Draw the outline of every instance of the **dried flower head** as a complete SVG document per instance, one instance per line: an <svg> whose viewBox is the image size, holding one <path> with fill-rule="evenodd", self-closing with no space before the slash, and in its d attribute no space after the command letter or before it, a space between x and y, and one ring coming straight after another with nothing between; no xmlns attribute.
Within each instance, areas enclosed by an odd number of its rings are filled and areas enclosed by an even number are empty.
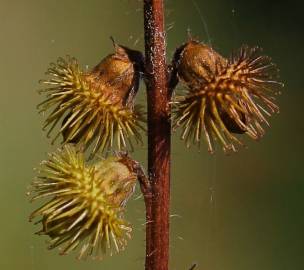
<svg viewBox="0 0 304 270"><path fill-rule="evenodd" d="M143 63L143 57L140 52L131 50L126 47L115 45L115 53L107 56L90 72L85 72L81 70L76 59L68 56L67 59L59 58L56 63L52 63L46 73L51 79L40 81L48 87L39 91L47 94L47 99L38 105L40 112L44 112L53 107L53 111L48 115L44 125L44 129L49 128L48 136L60 120L62 121L61 127L53 142L62 134L65 142L81 144L86 148L94 141L93 156L98 150L103 151L111 147L115 144L118 149L126 148L128 143L132 149L131 137L135 138L136 142L141 142L141 137L138 129L143 129L140 123L144 121L142 112L140 106L134 106L134 99L138 89L141 70Z"/></svg>
<svg viewBox="0 0 304 270"><path fill-rule="evenodd" d="M83 152L77 152L74 146L68 144L57 152L50 154L49 160L42 162L38 177L33 181L30 193L32 201L41 198L50 198L46 203L30 215L30 221L40 215L41 219L36 223L42 223L42 229L36 234L47 235L51 238L49 245L50 250L61 245L61 254L66 254L75 249L79 250L78 258L92 257L101 259L108 249L109 253L123 251L131 232L131 228L128 222L124 220L124 210L126 202L133 192L137 178L137 174L130 170L129 164L132 160L125 155L117 155L100 161L94 165L85 164Z"/></svg>
<svg viewBox="0 0 304 270"><path fill-rule="evenodd" d="M262 137L265 132L262 124L270 125L265 117L279 111L278 107L274 102L274 95L278 94L282 84L276 80L278 70L269 57L263 55L258 47L251 48L244 46L231 56L229 60L224 58L207 45L192 40L177 49L174 57L173 68L179 81L187 87L185 95L176 97L174 101L175 106L174 117L174 128L182 126L182 133L181 138L185 140L189 147L192 141L195 144L200 144L202 133L207 141L209 151L214 152L214 140L219 140L225 151L236 151L235 143L243 144L233 133L245 133L256 140Z"/></svg>

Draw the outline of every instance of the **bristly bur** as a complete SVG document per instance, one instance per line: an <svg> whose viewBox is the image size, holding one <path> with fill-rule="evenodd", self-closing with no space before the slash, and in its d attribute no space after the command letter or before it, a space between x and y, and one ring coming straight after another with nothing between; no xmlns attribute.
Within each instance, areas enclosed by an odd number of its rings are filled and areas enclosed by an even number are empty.
<svg viewBox="0 0 304 270"><path fill-rule="evenodd" d="M243 145L242 141L233 134L245 134L258 141L265 133L263 125L270 126L266 117L280 110L275 103L275 98L283 84L277 81L278 70L269 57L264 55L258 47L243 46L227 60L210 47L195 40L191 40L176 50L173 62L173 73L176 78L170 79L181 83L186 89L185 94L177 96L174 101L173 124L175 129L181 126L182 130L181 138L186 141L187 147L191 144L200 144L202 136L206 139L209 152L214 152L214 141L218 139L225 152L236 151L236 144Z"/></svg>
<svg viewBox="0 0 304 270"><path fill-rule="evenodd" d="M133 149L132 142L132 137L137 142L141 142L140 130L144 129L141 124L145 121L143 112L140 106L134 106L134 100L138 90L140 77L143 67L143 57L141 53L116 44L114 42L115 53L111 54L106 57L94 68L90 72L85 72L81 70L76 59L69 57L65 59L59 58L56 63L52 63L46 74L51 78L40 82L48 86L39 92L47 93L47 99L37 106L42 112L52 109L45 121L44 128L49 130L48 136L58 123L62 121L61 128L53 140L53 143L61 134L63 138L63 143L75 143L83 146L86 150L89 145L93 144L92 157L98 151L103 152L114 147L118 149Z"/></svg>
<svg viewBox="0 0 304 270"><path fill-rule="evenodd" d="M102 259L106 253L118 252L124 249L131 234L131 226L124 218L124 213L127 201L133 193L137 179L137 173L130 164L137 163L125 154L118 154L96 162L92 165L86 163L83 153L71 145L67 145L50 155L49 159L41 164L39 175L32 183L30 194L32 201L46 197L49 200L30 215L30 220L40 216L38 223L42 223L42 228L37 234L50 236L49 249L61 247L60 254L64 255L77 249L79 259L88 257Z"/></svg>

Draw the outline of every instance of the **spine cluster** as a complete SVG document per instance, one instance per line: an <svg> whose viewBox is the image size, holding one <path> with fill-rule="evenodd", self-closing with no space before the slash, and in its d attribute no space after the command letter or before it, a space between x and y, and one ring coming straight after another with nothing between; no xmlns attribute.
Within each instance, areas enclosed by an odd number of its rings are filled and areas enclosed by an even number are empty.
<svg viewBox="0 0 304 270"><path fill-rule="evenodd" d="M231 56L229 60L224 58L208 46L191 40L176 51L174 66L178 79L186 88L185 94L177 96L174 101L174 128L182 127L181 138L186 141L187 145L200 144L202 136L206 139L209 152L214 152L214 144L217 139L222 146L224 151L236 151L236 144L243 145L242 141L233 134L245 133L255 140L260 139L265 133L263 125L269 126L267 116L280 111L275 102L275 97L283 85L276 80L278 71L270 58L262 54L259 48L251 48L244 46L236 53Z"/></svg>

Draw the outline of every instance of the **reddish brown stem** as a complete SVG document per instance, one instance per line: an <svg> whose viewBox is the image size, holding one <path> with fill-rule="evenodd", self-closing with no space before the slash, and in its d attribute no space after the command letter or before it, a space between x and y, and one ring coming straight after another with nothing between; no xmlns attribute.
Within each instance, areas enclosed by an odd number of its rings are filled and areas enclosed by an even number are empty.
<svg viewBox="0 0 304 270"><path fill-rule="evenodd" d="M145 38L145 77L147 89L148 121L148 166L150 189L148 196L145 196L147 225L146 226L146 259L145 270L168 270L169 252L169 211L170 189L170 129L171 131L170 119L169 92L167 84L167 73L165 40L164 19L164 9L163 0L144 0L144 16Z"/></svg>

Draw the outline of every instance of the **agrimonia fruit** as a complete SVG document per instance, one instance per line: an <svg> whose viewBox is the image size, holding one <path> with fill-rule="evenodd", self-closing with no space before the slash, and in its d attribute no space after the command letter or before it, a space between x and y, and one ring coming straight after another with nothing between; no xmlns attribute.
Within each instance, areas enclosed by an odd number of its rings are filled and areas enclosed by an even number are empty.
<svg viewBox="0 0 304 270"><path fill-rule="evenodd" d="M44 112L52 108L53 109L46 119L44 129L49 128L48 136L59 121L63 122L59 131L53 140L53 142L62 134L64 144L71 142L83 146L86 150L90 144L94 143L91 155L92 157L99 149L101 153L114 147L119 149L126 148L128 144L132 149L132 136L137 142L141 142L141 137L139 130L144 128L140 125L144 120L142 111L139 106L134 106L134 101L138 88L140 76L143 64L142 54L140 52L131 50L125 47L114 44L115 48L115 53L111 54L106 57L94 68L89 72L85 72L81 70L76 59L68 56L67 59L59 58L56 63L52 63L46 73L52 78L40 82L48 86L40 91L40 93L47 93L47 99L38 105L40 112Z"/></svg>
<svg viewBox="0 0 304 270"><path fill-rule="evenodd" d="M48 235L51 239L49 243L49 248L62 247L60 254L66 254L75 249L79 250L78 258L85 258L89 256L100 259L107 251L111 254L123 250L132 231L130 225L124 218L124 210L128 199L134 192L137 176L129 164L133 162L127 155L119 154L97 162L92 165L86 164L83 152L78 152L74 146L66 145L61 149L49 155L49 159L41 163L38 177L32 182L30 194L32 201L42 198L50 198L47 202L30 215L30 220L39 216L42 228L37 234Z"/></svg>
<svg viewBox="0 0 304 270"><path fill-rule="evenodd" d="M233 134L240 133L245 133L255 140L260 139L265 133L263 125L269 125L266 117L279 111L274 95L278 94L282 84L276 80L278 71L276 67L268 56L263 55L260 48L256 47L251 48L247 46L242 47L228 59L224 58L208 46L193 40L191 40L176 50L173 65L174 72L179 80L186 88L186 94L175 97L173 119L175 128L182 126L182 137L189 147L191 143L200 144L202 135L206 138L209 152L214 152L214 141L218 140L222 146L224 151L236 151L236 144L244 144Z"/></svg>

